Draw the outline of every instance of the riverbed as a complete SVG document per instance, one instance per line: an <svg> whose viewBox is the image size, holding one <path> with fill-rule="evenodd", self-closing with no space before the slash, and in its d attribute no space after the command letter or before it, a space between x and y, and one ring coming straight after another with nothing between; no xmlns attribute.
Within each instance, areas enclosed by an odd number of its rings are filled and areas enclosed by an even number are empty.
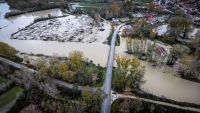
<svg viewBox="0 0 200 113"><path fill-rule="evenodd" d="M10 10L9 9L8 5L3 2L0 6L0 41L3 41L11 45L21 52L32 53L37 54L52 55L55 53L61 56L67 55L72 51L83 51L85 58L86 56L89 60L93 60L93 62L102 66L106 66L107 62L108 54L109 50L109 46L103 43L104 38L101 41L90 43L66 42L49 41L33 40L20 40L10 39L10 35L18 30L23 28L33 22L34 18L38 18L38 17L50 14L53 16L61 16L64 14L58 9L54 9L34 12L12 17L8 19L3 19L3 15ZM170 99L183 102L183 101L193 103L200 104L200 83L198 83L182 79L175 76L176 72L171 67L163 66L159 68L153 68L150 63L142 62L146 69L144 78L146 82L142 87L143 90L151 93L158 96L163 96ZM121 45L118 47L116 47L116 55L127 55L125 52L126 48L125 47L125 39L121 39ZM105 39L109 36L103 35ZM134 56L128 55L130 57ZM106 31L109 32L111 31ZM99 36L101 35L96 35Z"/></svg>

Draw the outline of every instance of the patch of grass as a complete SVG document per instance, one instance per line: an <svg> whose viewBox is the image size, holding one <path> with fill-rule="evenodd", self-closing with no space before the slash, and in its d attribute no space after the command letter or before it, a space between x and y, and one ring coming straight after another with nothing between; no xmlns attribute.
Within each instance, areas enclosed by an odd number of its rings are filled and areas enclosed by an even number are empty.
<svg viewBox="0 0 200 113"><path fill-rule="evenodd" d="M83 11L88 12L94 10L100 10L101 8L108 7L108 4L104 3L98 3L100 2L96 3L90 3L88 2L84 3L80 2L82 3L77 3L81 6L77 8L79 8ZM72 4L73 6L73 3Z"/></svg>
<svg viewBox="0 0 200 113"><path fill-rule="evenodd" d="M8 82L8 80L1 76L0 77L0 85L4 84Z"/></svg>
<svg viewBox="0 0 200 113"><path fill-rule="evenodd" d="M148 3L152 2L154 0L137 0L137 2Z"/></svg>
<svg viewBox="0 0 200 113"><path fill-rule="evenodd" d="M0 96L0 108L5 107L3 106L7 105L13 101L17 98L17 94L21 93L23 90L21 87L15 86L17 87L13 87L13 88L9 90L5 93L1 95Z"/></svg>

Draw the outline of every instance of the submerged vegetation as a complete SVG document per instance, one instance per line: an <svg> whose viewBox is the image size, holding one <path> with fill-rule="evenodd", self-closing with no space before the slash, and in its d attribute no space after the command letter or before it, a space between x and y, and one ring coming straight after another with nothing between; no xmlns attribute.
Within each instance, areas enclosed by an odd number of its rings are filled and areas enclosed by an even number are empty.
<svg viewBox="0 0 200 113"><path fill-rule="evenodd" d="M180 4L172 0L127 0L123 1L97 0L93 1L83 0L73 0L69 1L65 0L6 0L12 10L6 9L10 12L3 12L3 16L7 17L14 16L30 12L30 22L21 26L24 16L17 18L13 18L0 28L0 34L2 30L15 29L11 32L8 32L8 44L4 42L0 42L0 80L0 112L13 113L22 113L27 110L37 113L100 113L100 110L108 111L111 104L111 113L190 113L196 110L182 110L172 106L187 107L192 107L199 110L198 100L200 77L200 31L199 27L195 25L191 15L199 12L182 11L183 5L180 0ZM61 8L51 11L44 11L35 15L35 11L52 8ZM107 67L95 64L92 60L96 61L103 64L107 61ZM11 45L13 40L18 40L20 46L17 45ZM99 60L98 58L107 58L107 53L110 47L111 47L108 59ZM114 66L110 66L113 62L112 57L115 56L114 61ZM113 49L112 43L119 47ZM113 38L116 38L116 42L111 42ZM21 42L25 42L25 46L21 46ZM41 49L41 51L35 51L32 49ZM117 33L116 37L112 37L114 33ZM101 108L101 106L106 105L106 108ZM173 68L174 73L169 72ZM54 52L58 52L58 54L52 54Z"/></svg>
<svg viewBox="0 0 200 113"><path fill-rule="evenodd" d="M35 67L37 72L36 74L42 78L45 77L49 76L54 78L61 79L67 82L74 83L86 86L84 85L100 86L102 85L105 75L105 70L103 67L99 66L97 66L91 62L86 62L82 52L76 51L73 52L72 51L68 58L61 61L56 57L51 58L48 62L44 59L39 59L39 61L36 65Z"/></svg>
<svg viewBox="0 0 200 113"><path fill-rule="evenodd" d="M112 86L114 90L120 92L128 90L135 91L139 90L142 83L144 83L143 77L144 75L144 68L141 64L139 60L136 58L128 59L130 58L117 56L116 58L117 66L114 70L113 81L113 86Z"/></svg>

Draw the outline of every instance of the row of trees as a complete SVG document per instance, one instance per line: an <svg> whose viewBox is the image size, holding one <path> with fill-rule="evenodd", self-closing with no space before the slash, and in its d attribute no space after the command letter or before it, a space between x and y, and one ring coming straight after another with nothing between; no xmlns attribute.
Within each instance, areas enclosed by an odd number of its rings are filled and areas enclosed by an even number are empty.
<svg viewBox="0 0 200 113"><path fill-rule="evenodd" d="M144 75L144 68L141 64L139 60L136 58L128 58L124 56L124 57L117 56L116 59L117 66L114 70L113 83L112 85L115 91L121 92L127 90L135 91L139 90L142 83L144 83L143 77Z"/></svg>
<svg viewBox="0 0 200 113"><path fill-rule="evenodd" d="M53 113L99 113L100 111L101 106L102 98L100 94L100 91L98 90L95 92L91 92L88 86L84 87L79 98L72 100L66 99L41 99L43 100L42 105L41 107L46 111L44 112Z"/></svg>
<svg viewBox="0 0 200 113"><path fill-rule="evenodd" d="M118 100L113 103L111 113L139 113L144 109L143 104L143 102L138 100L126 99L122 99Z"/></svg>
<svg viewBox="0 0 200 113"><path fill-rule="evenodd" d="M109 7L107 6L102 8L101 7L100 14L107 19L115 18L124 16L128 14L128 12L129 12L133 11L134 7L134 2L133 4L132 0L124 0L126 1L122 1L122 3L117 2L113 1L112 2Z"/></svg>
<svg viewBox="0 0 200 113"><path fill-rule="evenodd" d="M101 104L102 98L100 94L99 90L95 92L91 92L89 89L89 87L84 87L82 91L78 93L80 94L78 98L74 99L72 99L69 97L57 95L56 96L52 96L42 90L41 90L34 86L32 88L28 90L24 90L23 95L18 98L20 99L17 100L15 105L10 109L8 113L19 112L25 107L29 105L31 102L31 106L33 103L36 107L37 105L37 111L41 111L40 110L46 113L99 113L100 111ZM71 93L73 92L68 92Z"/></svg>
<svg viewBox="0 0 200 113"><path fill-rule="evenodd" d="M47 113L98 113L100 112L101 102L103 97L101 95L100 89L98 89L94 92L91 91L90 87L87 86L83 88L81 92L74 89L68 89L57 87L57 86L52 80L47 77L42 77L42 79L37 79L38 76L34 76L29 70L25 69L21 70L18 70L12 75L7 76L12 80L19 84L23 85L25 89L25 91L23 95L17 103L12 112L16 112L16 110L20 110L25 107L24 106L28 104L33 103L37 104L41 110ZM62 95L65 93L69 93L69 94ZM77 96L72 96L73 94Z"/></svg>
<svg viewBox="0 0 200 113"><path fill-rule="evenodd" d="M43 1L39 0L35 1L37 0L7 0L7 2L11 8L14 8L22 10L22 9L27 8L39 7L46 6L48 4L48 0L41 0Z"/></svg>
<svg viewBox="0 0 200 113"><path fill-rule="evenodd" d="M140 39L142 40L138 39L134 39L128 38L127 40L126 38L126 43L127 53L136 55L139 58L143 60L147 60L152 62L153 60L153 62L162 63L167 61L167 57L169 53L168 53L166 49L162 52L164 53L159 52L159 50L157 50L161 47L159 45L158 47L158 42L145 39L146 40Z"/></svg>
<svg viewBox="0 0 200 113"><path fill-rule="evenodd" d="M78 51L71 52L67 60L61 61L56 57L51 58L49 62L48 62L43 59L39 59L38 63L36 64L36 68L38 77L42 77L49 76L67 81L67 82L76 83L80 85L96 85L102 81L104 77L104 73L105 73L103 68L99 66L94 65L92 62L86 62L84 58L83 53Z"/></svg>

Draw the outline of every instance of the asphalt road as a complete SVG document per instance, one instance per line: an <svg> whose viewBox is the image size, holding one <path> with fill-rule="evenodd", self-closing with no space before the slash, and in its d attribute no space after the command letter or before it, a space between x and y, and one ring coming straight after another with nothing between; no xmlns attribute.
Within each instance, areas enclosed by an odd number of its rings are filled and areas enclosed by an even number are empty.
<svg viewBox="0 0 200 113"><path fill-rule="evenodd" d="M200 113L200 108L196 108L192 107L182 106L170 103L159 101L149 99L145 98L143 98L134 96L119 94L117 94L117 99L122 98L126 98L138 100L147 102L155 104L164 105L162 106L167 106L179 109L191 111L195 112L199 112Z"/></svg>
<svg viewBox="0 0 200 113"><path fill-rule="evenodd" d="M110 113L111 105L111 89L112 73L113 66L115 51L115 44L117 35L120 29L124 24L121 24L117 26L112 36L112 38L110 48L108 59L107 65L106 76L102 90L107 96L106 97L103 101L101 107L101 113Z"/></svg>
<svg viewBox="0 0 200 113"><path fill-rule="evenodd" d="M74 84L68 83L57 79L51 78L50 78L52 82L53 82L58 85L66 88L78 90L82 90L84 87L85 86L81 86ZM2 57L0 57L0 61L10 65L16 68L21 69L28 69L30 73L31 72L34 72L35 70L29 68L22 64L14 62L10 60L6 59ZM96 91L96 87L90 87L90 91L95 92Z"/></svg>

